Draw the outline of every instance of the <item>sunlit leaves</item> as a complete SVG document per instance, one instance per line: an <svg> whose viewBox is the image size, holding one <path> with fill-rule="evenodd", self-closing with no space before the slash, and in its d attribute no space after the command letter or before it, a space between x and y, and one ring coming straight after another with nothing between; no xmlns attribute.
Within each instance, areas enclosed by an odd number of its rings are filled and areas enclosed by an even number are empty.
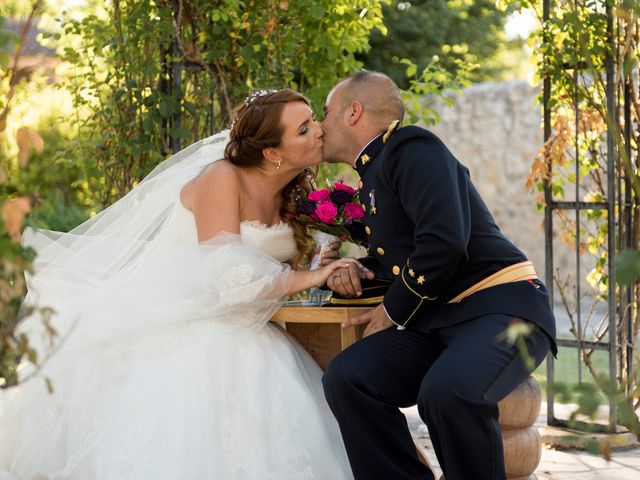
<svg viewBox="0 0 640 480"><path fill-rule="evenodd" d="M511 44L505 38L503 28L507 15L497 9L492 0L462 1L458 0L428 1L421 0L408 2L394 0L384 5L384 12L386 31L377 29L372 32L370 41L372 48L363 58L368 69L382 71L388 74L403 88L408 88L412 74L406 76L403 64L389 62L393 58L407 58L416 64L418 73L430 64L434 55L438 55L442 66L454 75L458 69L456 60L468 64L475 64L479 66L471 72L470 78L475 82L498 78L505 69L504 55L512 46L517 50L516 41Z"/></svg>
<svg viewBox="0 0 640 480"><path fill-rule="evenodd" d="M326 94L338 80L361 67L355 55L367 50L370 30L382 28L382 0L302 0L295 2L276 0L261 2L236 0L212 3L207 1L183 2L179 14L170 0L125 0L118 3L119 9L108 3L101 7L107 15L86 15L82 18L62 18L63 35L59 42L63 58L74 66L74 76L69 85L79 112L78 125L82 139L74 155L91 160L96 176L88 176L89 190L95 192L95 203L106 205L125 193L161 159L173 152L177 141L184 145L229 126L233 109L252 89L288 86L300 90L312 100L317 111L321 109ZM173 70L173 61L187 66L179 70Z"/></svg>
<svg viewBox="0 0 640 480"><path fill-rule="evenodd" d="M408 123L416 123L420 121L426 125L434 125L440 121L440 116L435 107L429 106L428 102L433 102L435 98L440 98L445 104L450 106L454 100L447 94L460 93L462 89L470 85L470 74L476 66L465 64L457 59L453 63L456 69L446 68L437 56L418 74L418 66L407 58L393 60L406 66L406 74L409 79L409 85L407 89L401 92L406 109Z"/></svg>

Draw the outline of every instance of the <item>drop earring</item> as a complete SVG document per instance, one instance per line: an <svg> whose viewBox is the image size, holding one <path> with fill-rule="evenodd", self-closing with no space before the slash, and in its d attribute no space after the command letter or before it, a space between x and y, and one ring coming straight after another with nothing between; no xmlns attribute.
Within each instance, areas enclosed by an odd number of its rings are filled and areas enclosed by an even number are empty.
<svg viewBox="0 0 640 480"><path fill-rule="evenodd" d="M276 169L279 170L281 166L281 160L279 160L277 165Z"/></svg>

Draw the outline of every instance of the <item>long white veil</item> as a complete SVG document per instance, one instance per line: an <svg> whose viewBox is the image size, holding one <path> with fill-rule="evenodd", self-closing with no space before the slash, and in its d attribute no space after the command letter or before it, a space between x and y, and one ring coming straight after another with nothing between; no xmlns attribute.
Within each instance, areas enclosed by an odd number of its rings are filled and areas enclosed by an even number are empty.
<svg viewBox="0 0 640 480"><path fill-rule="evenodd" d="M191 145L160 164L125 197L68 233L27 230L23 241L36 250L35 275L28 277L29 291L25 302L55 310L53 324L68 348L84 348L93 343L129 338L139 331L188 320L214 320L232 326L263 326L278 306L277 300L286 290L290 269L256 249L241 244L238 235L223 233L204 243L188 245L175 242L177 224L171 221L178 212L180 189L212 162L222 159L229 133L225 131ZM41 324L35 315L21 325L38 347L43 348L45 338Z"/></svg>

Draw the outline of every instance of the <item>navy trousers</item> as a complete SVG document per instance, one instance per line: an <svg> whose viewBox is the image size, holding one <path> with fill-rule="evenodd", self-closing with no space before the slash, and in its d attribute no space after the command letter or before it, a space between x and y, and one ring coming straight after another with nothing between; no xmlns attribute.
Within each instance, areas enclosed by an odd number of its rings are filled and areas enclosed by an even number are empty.
<svg viewBox="0 0 640 480"><path fill-rule="evenodd" d="M501 338L513 318L505 315L491 314L451 326L425 332L408 329L400 331L392 328L374 334L356 343L334 358L325 371L323 382L326 398L339 424L354 475L357 480L430 480L434 477L419 460L404 416L399 408L417 405L421 417L426 424L440 465L448 480L499 480L505 478L502 438L499 426L497 403L519 385L531 373L518 348ZM549 338L542 330L536 329L526 340L527 351L535 366L541 363L550 348Z"/></svg>

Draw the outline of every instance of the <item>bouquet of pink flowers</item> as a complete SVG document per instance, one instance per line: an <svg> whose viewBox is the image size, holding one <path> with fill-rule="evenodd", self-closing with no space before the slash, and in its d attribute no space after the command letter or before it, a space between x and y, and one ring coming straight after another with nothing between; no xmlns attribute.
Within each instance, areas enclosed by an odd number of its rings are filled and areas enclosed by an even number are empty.
<svg viewBox="0 0 640 480"><path fill-rule="evenodd" d="M367 246L367 237L362 220L364 216L364 211L358 200L358 191L339 180L325 189L315 190L309 193L307 197L300 206L298 220L317 230L338 237L342 240L348 241L363 246Z"/></svg>

